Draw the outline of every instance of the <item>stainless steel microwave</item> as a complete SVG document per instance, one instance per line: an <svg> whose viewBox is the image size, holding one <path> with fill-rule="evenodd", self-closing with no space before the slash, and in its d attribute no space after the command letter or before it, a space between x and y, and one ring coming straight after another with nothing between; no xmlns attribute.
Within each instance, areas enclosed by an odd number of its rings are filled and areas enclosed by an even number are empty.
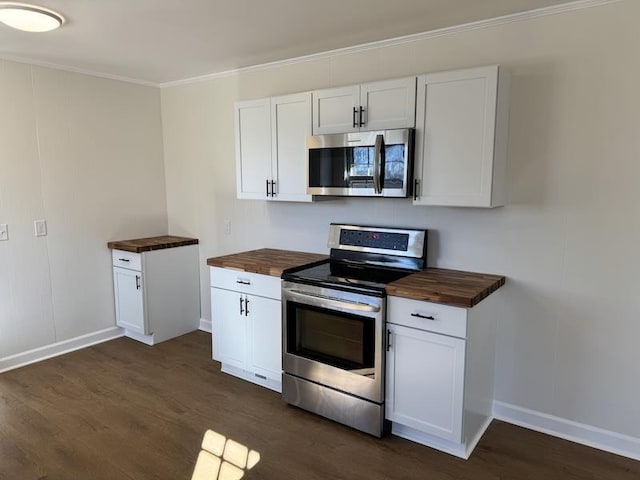
<svg viewBox="0 0 640 480"><path fill-rule="evenodd" d="M407 197L411 195L414 129L395 129L391 130L310 136L307 140L307 170L308 176L307 193L312 195L382 197Z"/></svg>

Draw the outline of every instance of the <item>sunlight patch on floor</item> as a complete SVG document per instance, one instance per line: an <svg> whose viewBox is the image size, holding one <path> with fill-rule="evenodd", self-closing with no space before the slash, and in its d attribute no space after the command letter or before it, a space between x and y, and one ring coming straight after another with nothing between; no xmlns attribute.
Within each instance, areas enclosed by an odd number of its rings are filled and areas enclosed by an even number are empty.
<svg viewBox="0 0 640 480"><path fill-rule="evenodd" d="M254 467L260 460L260 453L254 450L250 450L247 446L226 437L212 430L207 430L204 435L201 446L201 450L198 456L192 478L192 480L239 480L243 478L245 471Z"/></svg>

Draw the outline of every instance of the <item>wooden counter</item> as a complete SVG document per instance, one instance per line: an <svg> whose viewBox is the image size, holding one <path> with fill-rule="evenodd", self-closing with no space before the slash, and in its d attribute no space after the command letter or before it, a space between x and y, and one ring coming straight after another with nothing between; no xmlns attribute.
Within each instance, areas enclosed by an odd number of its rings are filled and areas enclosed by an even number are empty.
<svg viewBox="0 0 640 480"><path fill-rule="evenodd" d="M281 276L284 270L319 261L326 260L329 256L318 254L275 249L260 249L256 250L210 258L207 261L207 265L211 266L236 269L256 273L274 276Z"/></svg>
<svg viewBox="0 0 640 480"><path fill-rule="evenodd" d="M386 288L387 294L395 296L468 308L472 307L504 284L505 276L435 268L429 268L420 272L413 274L391 283Z"/></svg>
<svg viewBox="0 0 640 480"><path fill-rule="evenodd" d="M166 236L160 236L108 242L107 246L110 249L122 250L137 253L149 251L197 244L199 243L198 239L168 235Z"/></svg>
<svg viewBox="0 0 640 480"><path fill-rule="evenodd" d="M505 276L434 268L429 268L423 271L410 275L387 285L386 290L387 294L395 296L468 308L472 307L504 284ZM274 276L281 276L284 270L328 259L326 255L293 251L273 249L260 249L251 251L210 258L206 261L208 266L228 268Z"/></svg>

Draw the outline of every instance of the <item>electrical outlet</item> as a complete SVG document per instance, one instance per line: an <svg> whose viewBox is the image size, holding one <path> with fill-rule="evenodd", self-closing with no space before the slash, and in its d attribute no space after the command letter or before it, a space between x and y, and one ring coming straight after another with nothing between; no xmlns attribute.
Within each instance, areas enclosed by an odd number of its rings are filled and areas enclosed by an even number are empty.
<svg viewBox="0 0 640 480"><path fill-rule="evenodd" d="M35 232L35 236L46 236L47 234L47 229L46 220L42 219L43 220L35 220L34 223Z"/></svg>
<svg viewBox="0 0 640 480"><path fill-rule="evenodd" d="M226 235L230 235L231 233L231 221L229 220L224 220L224 234Z"/></svg>
<svg viewBox="0 0 640 480"><path fill-rule="evenodd" d="M6 224L0 224L0 241L6 241L9 239L8 234L8 225Z"/></svg>

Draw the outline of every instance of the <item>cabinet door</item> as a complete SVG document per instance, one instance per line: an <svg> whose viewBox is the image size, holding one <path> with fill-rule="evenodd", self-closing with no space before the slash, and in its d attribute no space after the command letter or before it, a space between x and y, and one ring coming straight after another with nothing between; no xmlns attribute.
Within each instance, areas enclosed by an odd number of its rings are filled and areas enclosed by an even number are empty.
<svg viewBox="0 0 640 480"><path fill-rule="evenodd" d="M486 207L495 206L492 202L492 189L498 78L498 66L476 68L418 76L416 133L416 168L415 177L418 181L418 196L414 205L434 205Z"/></svg>
<svg viewBox="0 0 640 480"><path fill-rule="evenodd" d="M143 281L142 272L130 270L118 267L114 267L113 271L114 279L115 308L116 312L116 323L120 327L143 334L150 334L149 330L146 324L143 294Z"/></svg>
<svg viewBox="0 0 640 480"><path fill-rule="evenodd" d="M462 442L463 397L465 352L465 340L391 324L387 324L390 346L387 355L386 417L390 420L453 442Z"/></svg>
<svg viewBox="0 0 640 480"><path fill-rule="evenodd" d="M275 186L273 199L283 201L312 201L312 196L306 194L307 184L307 165L306 141L312 130L311 101L311 93L302 93L271 98L272 152L272 169Z"/></svg>
<svg viewBox="0 0 640 480"><path fill-rule="evenodd" d="M313 101L313 135L323 134L344 133L359 131L358 118L358 113L360 94L360 89L359 85L351 86L314 91L312 95Z"/></svg>
<svg viewBox="0 0 640 480"><path fill-rule="evenodd" d="M248 370L252 371L258 378L264 379L268 378L280 381L282 372L282 321L281 302L276 300L248 295L248 307L250 364Z"/></svg>
<svg viewBox="0 0 640 480"><path fill-rule="evenodd" d="M216 288L211 289L213 333L214 339L214 358L221 362L245 370L247 361L247 317L240 311L244 312L244 301L245 295L240 293ZM240 302L242 298L242 306Z"/></svg>
<svg viewBox="0 0 640 480"><path fill-rule="evenodd" d="M266 182L271 180L271 119L270 98L250 101L236 102L235 109L236 159L237 191L237 197L243 199L267 199L267 191Z"/></svg>
<svg viewBox="0 0 640 480"><path fill-rule="evenodd" d="M413 128L415 124L416 84L416 77L368 83L361 85L360 104L364 110L360 121L362 125L361 130L380 130L400 128Z"/></svg>

